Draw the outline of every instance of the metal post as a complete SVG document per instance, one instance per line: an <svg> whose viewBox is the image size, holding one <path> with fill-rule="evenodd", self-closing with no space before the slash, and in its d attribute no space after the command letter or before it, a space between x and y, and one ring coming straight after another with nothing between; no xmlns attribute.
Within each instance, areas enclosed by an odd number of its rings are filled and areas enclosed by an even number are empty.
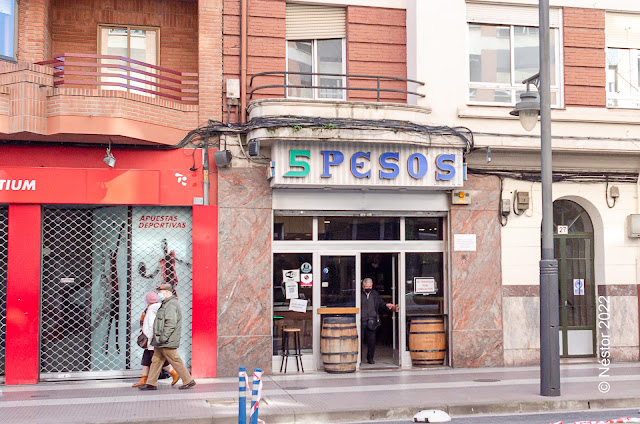
<svg viewBox="0 0 640 424"><path fill-rule="evenodd" d="M552 164L550 101L550 42L549 19L549 0L539 0L539 34L540 76L539 85L541 125L541 171L542 193L542 254L540 265L540 358L541 396L560 396L559 337L558 286L558 264L554 257L553 232Z"/></svg>
<svg viewBox="0 0 640 424"><path fill-rule="evenodd" d="M246 367L239 367L239 407L238 424L246 424L247 420L246 401L247 382L246 381L247 376L246 371Z"/></svg>
<svg viewBox="0 0 640 424"><path fill-rule="evenodd" d="M207 132L206 139L204 148L203 163L203 205L209 205L210 182L209 167L209 135Z"/></svg>
<svg viewBox="0 0 640 424"><path fill-rule="evenodd" d="M254 374L252 388L252 399L250 415L250 424L258 424L259 408L259 403L261 398L262 390L262 385L261 381L262 377L262 372L259 368L254 370Z"/></svg>

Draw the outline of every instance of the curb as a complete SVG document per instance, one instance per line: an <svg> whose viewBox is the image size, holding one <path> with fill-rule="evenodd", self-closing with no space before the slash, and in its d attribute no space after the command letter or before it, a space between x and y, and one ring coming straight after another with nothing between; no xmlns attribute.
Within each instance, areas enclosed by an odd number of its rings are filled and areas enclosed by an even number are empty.
<svg viewBox="0 0 640 424"><path fill-rule="evenodd" d="M555 411L573 411L626 408L640 408L640 397L636 398L613 398L609 399L559 400L524 401L485 403L478 403L443 405L426 405L422 407L413 407L382 409L319 412L294 412L282 414L268 414L259 416L267 424L315 424L338 423L351 423L363 421L388 420L411 420L416 413L425 409L438 409L446 412L453 417L494 414L502 414L551 413ZM175 418L145 419L137 420L133 418L121 423L111 421L107 424L167 424L171 423L184 424L237 424L237 416L217 417L211 416L195 418Z"/></svg>

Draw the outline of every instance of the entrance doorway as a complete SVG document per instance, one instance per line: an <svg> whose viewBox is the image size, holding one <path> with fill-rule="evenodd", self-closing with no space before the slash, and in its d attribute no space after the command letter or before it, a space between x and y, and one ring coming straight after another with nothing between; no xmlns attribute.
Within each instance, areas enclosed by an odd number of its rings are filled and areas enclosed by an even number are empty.
<svg viewBox="0 0 640 424"><path fill-rule="evenodd" d="M593 225L588 213L578 204L569 200L559 200L554 202L554 247L555 257L558 261L559 303L560 333L560 353L562 357L577 357L594 356L596 343L594 260Z"/></svg>
<svg viewBox="0 0 640 424"><path fill-rule="evenodd" d="M384 304L390 303L394 305L398 303L398 253L361 253L361 278L371 278L373 282L373 289L378 291ZM362 360L361 364L362 369L395 366L399 366L399 347L398 314L390 311L380 313L381 326L377 330L376 339L375 364L371 365ZM366 344L361 343L361 358L364 358L367 348Z"/></svg>

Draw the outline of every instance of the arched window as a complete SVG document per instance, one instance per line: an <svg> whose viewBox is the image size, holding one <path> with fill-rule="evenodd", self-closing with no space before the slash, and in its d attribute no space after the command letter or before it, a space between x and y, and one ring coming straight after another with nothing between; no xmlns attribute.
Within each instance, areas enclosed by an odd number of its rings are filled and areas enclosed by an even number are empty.
<svg viewBox="0 0 640 424"><path fill-rule="evenodd" d="M558 226L568 226L568 233L593 233L593 227L591 219L585 209L575 202L568 200L558 200L553 202L553 214L554 232L558 232Z"/></svg>

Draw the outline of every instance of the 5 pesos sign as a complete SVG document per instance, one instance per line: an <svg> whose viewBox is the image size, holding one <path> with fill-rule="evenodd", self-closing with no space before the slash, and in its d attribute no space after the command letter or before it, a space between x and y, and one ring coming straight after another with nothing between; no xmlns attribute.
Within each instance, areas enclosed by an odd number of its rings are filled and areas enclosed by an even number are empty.
<svg viewBox="0 0 640 424"><path fill-rule="evenodd" d="M288 163L277 170L275 185L316 185L325 186L329 185L352 186L384 186L425 188L442 186L447 187L462 186L461 152L437 150L411 151L409 146L402 146L396 151L386 151L379 148L375 151L372 145L370 149L355 149L351 152L325 149L290 149L287 153Z"/></svg>

